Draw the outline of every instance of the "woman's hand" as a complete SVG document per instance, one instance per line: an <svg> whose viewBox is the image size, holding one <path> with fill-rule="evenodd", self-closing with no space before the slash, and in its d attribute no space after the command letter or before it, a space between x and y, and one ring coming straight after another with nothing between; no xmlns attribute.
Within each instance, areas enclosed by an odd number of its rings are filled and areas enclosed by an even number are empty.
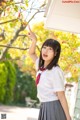
<svg viewBox="0 0 80 120"><path fill-rule="evenodd" d="M67 119L68 120L72 120L70 115Z"/></svg>
<svg viewBox="0 0 80 120"><path fill-rule="evenodd" d="M37 38L34 32L32 32L32 31L29 25L28 24L29 33L28 31L28 36L32 41L36 41L37 39Z"/></svg>

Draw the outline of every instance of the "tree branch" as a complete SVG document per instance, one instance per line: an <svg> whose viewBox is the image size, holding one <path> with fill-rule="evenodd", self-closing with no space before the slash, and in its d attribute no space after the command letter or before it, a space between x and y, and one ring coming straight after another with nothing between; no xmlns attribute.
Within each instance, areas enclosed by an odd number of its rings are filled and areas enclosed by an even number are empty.
<svg viewBox="0 0 80 120"><path fill-rule="evenodd" d="M11 22L18 20L19 19L13 19L11 20L10 20L0 23L0 25L3 24L5 24Z"/></svg>
<svg viewBox="0 0 80 120"><path fill-rule="evenodd" d="M17 3L13 3L6 6L7 7L11 5L23 3L21 2L15 2Z"/></svg>
<svg viewBox="0 0 80 120"><path fill-rule="evenodd" d="M14 36L7 45L7 46L2 52L0 56L0 60L4 58L6 53L11 45L12 45L17 38L20 32L24 30L28 24L24 25L26 24L21 24L20 28L17 30ZM37 13L39 13L40 8L44 6L46 4L42 4L44 5L41 5L39 9L38 8L37 12L35 12L33 16L32 16L28 22L29 23L34 17Z"/></svg>
<svg viewBox="0 0 80 120"><path fill-rule="evenodd" d="M18 36L28 37L27 36L27 35L19 34Z"/></svg>
<svg viewBox="0 0 80 120"><path fill-rule="evenodd" d="M20 58L13 59L11 58L4 58L0 60L0 62L5 62L7 60L13 61L12 62L16 60L20 60Z"/></svg>
<svg viewBox="0 0 80 120"><path fill-rule="evenodd" d="M30 48L25 48L15 47L4 45L0 45L0 47L5 47L15 49L26 50Z"/></svg>
<svg viewBox="0 0 80 120"><path fill-rule="evenodd" d="M0 16L4 10L9 6L16 4L19 4L23 2L15 2L17 3L12 3L7 5L0 10Z"/></svg>
<svg viewBox="0 0 80 120"><path fill-rule="evenodd" d="M8 46L9 48L17 38L20 31L21 32L23 29L24 31L24 28L22 24L21 26L16 32L14 36L7 45L7 46L2 52L0 56L0 59L4 58L5 55L8 50Z"/></svg>
<svg viewBox="0 0 80 120"><path fill-rule="evenodd" d="M30 19L28 22L29 23L34 17L37 13L41 12L40 9L46 5L44 4L43 3L40 7L34 14Z"/></svg>
<svg viewBox="0 0 80 120"><path fill-rule="evenodd" d="M0 42L5 39L4 30L2 30L2 32L0 34Z"/></svg>

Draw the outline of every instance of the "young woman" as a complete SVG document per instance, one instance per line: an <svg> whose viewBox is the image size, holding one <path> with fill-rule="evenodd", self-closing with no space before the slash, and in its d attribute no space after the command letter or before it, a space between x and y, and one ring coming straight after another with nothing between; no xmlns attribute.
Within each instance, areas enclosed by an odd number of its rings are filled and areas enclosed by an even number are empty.
<svg viewBox="0 0 80 120"><path fill-rule="evenodd" d="M59 67L58 62L60 56L61 48L60 43L56 40L52 39L48 39L43 43L40 54L40 57L38 58L35 52L36 48L36 43L37 39L35 34L31 31L30 26L29 28L29 32L28 37L33 40L32 41L31 47L29 49L29 54L31 58L32 58L36 65L37 73L36 81L37 87L37 96L39 99L41 103L40 109L39 116L38 120L71 120L71 118L69 112L67 101L65 96L64 79L64 75L62 69Z"/></svg>

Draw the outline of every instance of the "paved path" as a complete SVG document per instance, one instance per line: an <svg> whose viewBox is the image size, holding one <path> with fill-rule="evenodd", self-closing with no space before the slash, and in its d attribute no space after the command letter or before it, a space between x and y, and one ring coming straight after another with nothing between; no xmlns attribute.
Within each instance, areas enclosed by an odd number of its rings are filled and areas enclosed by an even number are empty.
<svg viewBox="0 0 80 120"><path fill-rule="evenodd" d="M12 106L0 106L0 120L37 120L38 117L38 114L39 114L39 109L36 109L36 108L27 108L27 107L12 107ZM5 119L2 119L2 117ZM5 116L6 115L6 116ZM6 118L5 118L6 117Z"/></svg>

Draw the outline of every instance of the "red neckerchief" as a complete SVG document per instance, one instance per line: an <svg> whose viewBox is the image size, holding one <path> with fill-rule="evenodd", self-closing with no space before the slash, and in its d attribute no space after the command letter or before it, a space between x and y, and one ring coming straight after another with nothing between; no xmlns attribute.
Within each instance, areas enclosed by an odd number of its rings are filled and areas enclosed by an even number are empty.
<svg viewBox="0 0 80 120"><path fill-rule="evenodd" d="M37 86L38 84L40 79L41 73L39 73L36 78L36 82L35 80ZM40 67L39 70L43 72L43 71L47 69L43 67Z"/></svg>

